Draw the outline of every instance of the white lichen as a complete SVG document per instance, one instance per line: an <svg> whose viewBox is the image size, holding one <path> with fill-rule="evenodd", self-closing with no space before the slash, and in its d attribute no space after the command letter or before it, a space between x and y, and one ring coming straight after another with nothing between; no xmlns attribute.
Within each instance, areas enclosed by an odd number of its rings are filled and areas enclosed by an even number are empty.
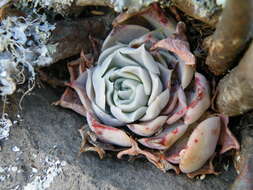
<svg viewBox="0 0 253 190"><path fill-rule="evenodd" d="M39 66L44 66L48 65L52 63L52 59L49 54L49 50L46 44L51 34L51 32L56 27L48 22L45 15L38 15L36 14L32 16L21 17L12 16L5 19L0 23L0 95L4 96L12 94L16 89L16 84L21 84L25 82L24 69L26 68L30 74L29 78L29 82L34 81L35 77L34 67Z"/></svg>
<svg viewBox="0 0 253 190"><path fill-rule="evenodd" d="M45 9L51 10L51 9L60 14L65 15L67 11L73 5L74 1L75 0L20 0L15 4L19 7L27 8L28 7L32 7L36 9L44 8Z"/></svg>
<svg viewBox="0 0 253 190"><path fill-rule="evenodd" d="M10 129L12 125L12 123L10 119L9 119L7 114L4 114L0 120L0 140L1 140L5 139L9 137Z"/></svg>
<svg viewBox="0 0 253 190"><path fill-rule="evenodd" d="M217 7L216 0L192 0L192 2L194 6L196 13L197 13L202 17L208 17L212 16L217 9Z"/></svg>
<svg viewBox="0 0 253 190"><path fill-rule="evenodd" d="M49 189L51 185L54 180L54 178L62 173L62 170L63 164L61 164L66 162L64 161L57 160L50 158L52 157L47 156L45 159L44 165L47 167L43 170L43 174L41 175L35 176L35 177L32 182L27 184L23 189L26 190L42 190ZM33 173L37 173L39 171L37 171Z"/></svg>
<svg viewBox="0 0 253 190"><path fill-rule="evenodd" d="M227 0L216 0L216 4L222 7L223 8L224 8L226 1Z"/></svg>
<svg viewBox="0 0 253 190"><path fill-rule="evenodd" d="M109 0L110 4L112 4L116 12L124 12L122 11L127 10L129 12L136 12L143 8L147 7L152 3L160 1L158 0Z"/></svg>

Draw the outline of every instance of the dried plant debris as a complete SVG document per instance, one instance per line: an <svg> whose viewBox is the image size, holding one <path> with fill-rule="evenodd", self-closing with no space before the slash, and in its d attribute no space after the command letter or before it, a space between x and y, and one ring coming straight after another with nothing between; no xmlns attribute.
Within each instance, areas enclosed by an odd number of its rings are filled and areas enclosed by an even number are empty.
<svg viewBox="0 0 253 190"><path fill-rule="evenodd" d="M13 93L16 88L16 84L25 83L24 69L26 68L30 74L29 78L32 82L35 78L34 66L44 66L48 65L52 62L52 58L50 56L50 51L54 51L55 46L53 45L49 47L46 43L51 34L51 32L56 27L48 22L45 15L39 15L37 14L32 16L28 15L26 18L22 17L15 17L17 16L8 17L1 22L0 27L0 80L1 84L0 89L0 95L9 95Z"/></svg>
<svg viewBox="0 0 253 190"><path fill-rule="evenodd" d="M252 23L253 15L252 11L253 7L253 2L250 0L245 0L241 2L236 0L228 0L225 6L220 19L216 27L215 33L211 36L206 39L205 44L208 51L208 56L206 60L206 64L208 65L209 69L212 73L216 75L220 75L225 74L228 70L232 68L236 58L245 50L246 45L252 35Z"/></svg>
<svg viewBox="0 0 253 190"><path fill-rule="evenodd" d="M241 60L238 65L229 73L222 79L220 80L218 85L217 90L216 106L219 112L225 114L229 116L234 116L238 115L243 114L253 109L253 86L252 81L253 77L252 73L253 69L252 59L253 61L253 42L251 44Z"/></svg>
<svg viewBox="0 0 253 190"><path fill-rule="evenodd" d="M172 4L185 13L189 16L191 16L214 27L218 20L221 10L221 6L217 4L217 1L215 0L172 0ZM219 2L221 4L225 2Z"/></svg>

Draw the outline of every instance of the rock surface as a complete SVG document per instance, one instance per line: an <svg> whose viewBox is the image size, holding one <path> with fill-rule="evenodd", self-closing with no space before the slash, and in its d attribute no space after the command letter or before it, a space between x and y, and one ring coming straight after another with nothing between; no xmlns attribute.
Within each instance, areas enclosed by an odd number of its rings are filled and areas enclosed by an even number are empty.
<svg viewBox="0 0 253 190"><path fill-rule="evenodd" d="M123 160L117 160L113 155L108 155L101 161L96 153L91 152L78 156L81 139L77 130L85 123L85 119L71 111L50 105L52 102L58 100L60 94L55 90L47 87L34 90L30 96L26 96L23 103L23 109L19 118L12 118L13 121L17 120L17 123L12 126L9 138L2 141L2 149L0 152L0 189L3 190L11 189L38 190L48 189L53 190L105 189L110 190L124 190L145 189L150 190L154 189L159 190L189 189L196 190L200 189L211 190L225 190L232 184L235 178L235 171L231 165L226 172L223 168L221 175L217 176L207 176L204 180L196 179L192 180L183 175L176 176L173 172L163 173L144 160L137 160L130 162ZM15 117L19 116L16 112Z"/></svg>

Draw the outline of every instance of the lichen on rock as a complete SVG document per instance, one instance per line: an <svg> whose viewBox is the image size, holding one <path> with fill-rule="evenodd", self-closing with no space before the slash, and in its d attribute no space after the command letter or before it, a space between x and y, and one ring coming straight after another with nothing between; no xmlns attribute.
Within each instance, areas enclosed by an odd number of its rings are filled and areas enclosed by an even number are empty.
<svg viewBox="0 0 253 190"><path fill-rule="evenodd" d="M34 80L35 78L34 66L43 66L48 65L53 61L49 54L49 47L47 47L46 43L50 35L52 30L54 30L55 26L49 23L45 15L34 14L33 16L30 15L25 18L23 17L12 16L8 17L1 22L0 27L0 84L1 82L0 91L0 95L9 95L13 93L16 89L16 84L23 83L25 82L25 77L23 73L25 67L28 71L30 76L29 77L30 80Z"/></svg>
<svg viewBox="0 0 253 190"><path fill-rule="evenodd" d="M25 8L30 7L32 7L36 9L42 8L47 9L52 9L56 12L64 15L66 11L70 8L73 3L74 5L74 0L19 0L16 4L17 6Z"/></svg>

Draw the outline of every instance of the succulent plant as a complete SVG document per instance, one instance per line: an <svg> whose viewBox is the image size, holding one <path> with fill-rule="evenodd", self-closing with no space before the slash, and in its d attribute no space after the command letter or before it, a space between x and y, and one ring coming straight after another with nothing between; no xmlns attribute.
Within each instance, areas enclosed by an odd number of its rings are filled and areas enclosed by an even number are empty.
<svg viewBox="0 0 253 190"><path fill-rule="evenodd" d="M187 173L190 177L205 173L215 173L210 163L206 170L203 166L213 159L217 143L222 145L221 154L233 148L238 149L239 145L234 137L227 127L227 118L220 115L208 114L207 110L210 105L210 91L207 79L201 74L195 71L195 57L190 51L190 47L185 34L186 26L181 21L177 24L170 18L166 17L155 3L149 8L137 14L122 13L115 21L115 25L103 44L100 56L95 64L91 64L91 61L84 57L69 65L71 80L59 103L64 107L70 108L82 115L86 116L89 128L89 132L82 130L83 140L82 151L97 151L102 156L105 150L119 151L116 157L120 158L125 155L135 156L142 155L159 168L163 170L173 169L177 172ZM88 146L87 140L91 143L94 147Z"/></svg>

